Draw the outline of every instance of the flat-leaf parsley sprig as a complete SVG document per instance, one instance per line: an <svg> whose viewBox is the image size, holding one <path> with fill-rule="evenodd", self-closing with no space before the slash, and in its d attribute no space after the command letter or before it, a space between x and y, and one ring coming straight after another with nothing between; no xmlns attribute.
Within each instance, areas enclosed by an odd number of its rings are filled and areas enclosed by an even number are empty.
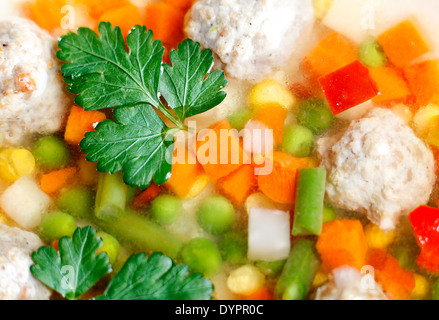
<svg viewBox="0 0 439 320"><path fill-rule="evenodd" d="M213 70L213 53L208 49L201 50L200 44L188 39L179 44L177 49L170 52L171 65L163 63L164 48L160 40L153 40L153 32L141 26L135 26L127 36L126 43L119 27L113 28L110 23L101 22L99 26L99 36L89 28L79 28L77 34L70 33L60 38L57 58L65 62L61 69L69 92L76 94L75 103L87 110L96 110L114 107L114 120L105 120L96 126L96 131L88 132L80 144L82 151L87 154L87 160L97 163L98 171L112 173L122 170L125 182L131 186L148 187L152 180L158 184L162 184L170 178L173 147L173 136L177 130L185 130L185 119L209 110L221 103L227 95L222 89L227 85L223 71ZM157 112L159 112L176 126L168 127Z"/></svg>

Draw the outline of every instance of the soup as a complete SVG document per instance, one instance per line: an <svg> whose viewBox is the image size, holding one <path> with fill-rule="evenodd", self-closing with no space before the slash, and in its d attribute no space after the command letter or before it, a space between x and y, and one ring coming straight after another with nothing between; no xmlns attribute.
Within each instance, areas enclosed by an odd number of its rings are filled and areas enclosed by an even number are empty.
<svg viewBox="0 0 439 320"><path fill-rule="evenodd" d="M0 299L7 299L229 299L266 300L437 299L439 197L436 175L439 143L439 66L433 1L425 0L415 7L412 1L320 0L234 1L217 0L103 1L35 0L2 4L4 17L0 22L0 103L1 107L0 194Z"/></svg>

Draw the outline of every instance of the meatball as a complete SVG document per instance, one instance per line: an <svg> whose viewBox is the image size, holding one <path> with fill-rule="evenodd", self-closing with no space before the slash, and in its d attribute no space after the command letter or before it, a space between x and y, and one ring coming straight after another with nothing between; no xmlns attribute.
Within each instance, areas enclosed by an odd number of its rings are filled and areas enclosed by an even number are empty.
<svg viewBox="0 0 439 320"><path fill-rule="evenodd" d="M60 75L58 63L55 58L56 42L48 33L29 20L18 18L0 21L0 146L13 145L21 145L25 139L36 133L47 134L59 130L62 125L70 101L63 87L63 82Z"/></svg>
<svg viewBox="0 0 439 320"><path fill-rule="evenodd" d="M185 31L190 38L201 43L202 46L212 49L224 65L225 72L231 77L248 80L258 80L278 67L283 66L300 47L299 40L307 38L307 34L311 31L314 21L314 10L311 0L256 0L251 2L247 1L225 0L200 0L194 4L186 19Z"/></svg>
<svg viewBox="0 0 439 320"><path fill-rule="evenodd" d="M366 214L368 218L382 229L394 229L400 215L407 214L418 206L428 202L435 180L435 164L433 154L423 141L416 136L410 127L406 125L401 118L388 109L375 108L360 119L352 121L346 131L342 135L322 138L317 141L317 151L321 159L320 166L325 167L327 171L326 195L329 202L338 207L348 210Z"/></svg>
<svg viewBox="0 0 439 320"><path fill-rule="evenodd" d="M332 270L329 281L317 289L315 300L388 300L388 297L384 293L380 284L376 283L371 273L362 274L357 269L346 266L345 266Z"/></svg>
<svg viewBox="0 0 439 320"><path fill-rule="evenodd" d="M46 286L33 277L30 271L30 267L33 263L30 254L44 244L36 234L21 230L21 229L0 224L0 300L49 300L51 292Z"/></svg>

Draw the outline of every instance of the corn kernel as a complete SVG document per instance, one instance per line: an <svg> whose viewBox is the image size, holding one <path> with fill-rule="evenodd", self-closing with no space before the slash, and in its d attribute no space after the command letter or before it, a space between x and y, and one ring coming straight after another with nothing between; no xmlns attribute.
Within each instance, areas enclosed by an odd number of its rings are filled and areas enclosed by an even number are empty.
<svg viewBox="0 0 439 320"><path fill-rule="evenodd" d="M381 229L376 225L372 223L369 223L365 228L365 234L367 243L370 249L371 248L384 249L390 245L393 241L395 237L395 233L391 230L387 231Z"/></svg>
<svg viewBox="0 0 439 320"><path fill-rule="evenodd" d="M195 197L201 193L210 181L209 177L205 174L203 174L199 176L193 185L191 189L185 198L186 199L190 199Z"/></svg>
<svg viewBox="0 0 439 320"><path fill-rule="evenodd" d="M317 19L323 19L327 12L328 12L334 1L335 0L313 0L313 4L315 12L315 15Z"/></svg>
<svg viewBox="0 0 439 320"><path fill-rule="evenodd" d="M296 99L292 92L287 88L280 83L275 80L264 80L258 84L253 87L249 94L248 98L249 106L254 109L264 108L262 107L269 104L277 103L283 106L289 110L293 109L296 104Z"/></svg>
<svg viewBox="0 0 439 320"><path fill-rule="evenodd" d="M248 295L256 291L257 289L262 288L265 282L265 277L263 273L259 269L253 265L245 265L231 272L227 279L227 286L231 292L236 293L234 294Z"/></svg>
<svg viewBox="0 0 439 320"><path fill-rule="evenodd" d="M246 212L249 213L252 207L256 207L268 209L277 209L277 205L270 199L262 193L260 192L259 192L251 194L246 200L245 203Z"/></svg>
<svg viewBox="0 0 439 320"><path fill-rule="evenodd" d="M318 287L322 285L326 282L327 282L328 278L328 274L327 273L322 271L323 270L319 270L315 276L313 282L312 286L314 287Z"/></svg>
<svg viewBox="0 0 439 320"><path fill-rule="evenodd" d="M5 180L11 182L15 181L21 177L33 173L35 166L35 160L31 152L25 149L17 149L14 148L10 149L5 149L0 152L0 177Z"/></svg>
<svg viewBox="0 0 439 320"><path fill-rule="evenodd" d="M428 295L430 290L430 286L427 278L419 274L414 274L415 282L415 287L413 290L411 294L411 298L414 299L418 299L418 300L427 298Z"/></svg>

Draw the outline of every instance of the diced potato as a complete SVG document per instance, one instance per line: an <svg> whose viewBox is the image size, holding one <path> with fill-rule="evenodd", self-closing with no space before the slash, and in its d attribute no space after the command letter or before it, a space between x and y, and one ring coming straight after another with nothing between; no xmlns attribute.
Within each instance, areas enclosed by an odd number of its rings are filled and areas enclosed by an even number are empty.
<svg viewBox="0 0 439 320"><path fill-rule="evenodd" d="M296 103L296 98L293 93L280 83L275 80L269 79L261 82L253 87L249 94L248 99L249 106L252 108L257 109L269 104L277 103L283 106L289 110L291 110L295 107Z"/></svg>
<svg viewBox="0 0 439 320"><path fill-rule="evenodd" d="M394 241L395 237L395 233L392 231L385 231L381 229L376 225L372 223L369 223L365 228L365 234L367 243L369 248L384 249L386 248Z"/></svg>
<svg viewBox="0 0 439 320"><path fill-rule="evenodd" d="M288 211L274 210L267 209L256 207L252 207L249 212L248 225L248 259L255 261L275 261L285 259L289 256L290 248L290 215Z"/></svg>
<svg viewBox="0 0 439 320"><path fill-rule="evenodd" d="M439 106L435 104L430 104L426 106L419 109L413 118L413 122L414 128L418 135L425 137L428 133L435 121L439 116Z"/></svg>
<svg viewBox="0 0 439 320"><path fill-rule="evenodd" d="M313 0L313 4L316 18L320 19L324 18L324 17L330 8L334 1L335 0Z"/></svg>
<svg viewBox="0 0 439 320"><path fill-rule="evenodd" d="M32 229L38 226L44 213L46 212L50 204L50 198L40 188L33 178L25 176L17 180L16 182L6 189L0 198L0 205L3 211L23 229Z"/></svg>
<svg viewBox="0 0 439 320"><path fill-rule="evenodd" d="M265 277L263 273L259 269L253 265L244 265L232 271L227 279L227 286L231 292L236 293L234 294L248 295L254 292L263 286L265 282Z"/></svg>

